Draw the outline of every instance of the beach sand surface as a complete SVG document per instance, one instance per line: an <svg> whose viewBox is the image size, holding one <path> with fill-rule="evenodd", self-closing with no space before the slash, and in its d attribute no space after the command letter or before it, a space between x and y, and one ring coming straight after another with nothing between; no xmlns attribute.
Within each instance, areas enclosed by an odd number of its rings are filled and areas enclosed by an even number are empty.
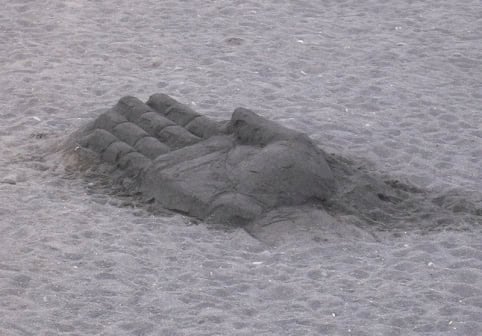
<svg viewBox="0 0 482 336"><path fill-rule="evenodd" d="M482 335L482 8L479 1L291 1L107 0L103 1L11 0L0 6L0 334L5 336L30 335L291 335ZM228 120L235 107L247 107L267 118L308 134L328 155L330 162L344 162L348 170L336 171L343 194L325 209L286 208L281 222L275 218L254 237L243 229L199 223L180 215L162 215L150 211L131 196L115 193L95 179L82 178L70 170L58 150L69 135L126 94L145 100L156 91L166 93L215 120ZM414 194L399 205L382 195L388 210L367 208L377 191L373 186L392 185Z"/></svg>

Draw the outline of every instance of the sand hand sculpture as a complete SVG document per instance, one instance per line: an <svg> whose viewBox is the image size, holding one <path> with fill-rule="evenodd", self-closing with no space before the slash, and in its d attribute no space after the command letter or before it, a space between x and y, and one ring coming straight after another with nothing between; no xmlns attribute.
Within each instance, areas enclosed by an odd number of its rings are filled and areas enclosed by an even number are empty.
<svg viewBox="0 0 482 336"><path fill-rule="evenodd" d="M78 142L81 147L97 153L99 158L115 167L115 174L134 181L134 188L141 193L146 200L155 201L159 206L191 216L205 220L223 223L245 224L279 207L298 205L326 199L335 191L334 178L322 151L305 135L268 120L247 109L239 108L235 110L230 121L218 122L211 120L164 94L154 94L146 104L133 97L124 97L112 108L101 115L84 130Z"/></svg>

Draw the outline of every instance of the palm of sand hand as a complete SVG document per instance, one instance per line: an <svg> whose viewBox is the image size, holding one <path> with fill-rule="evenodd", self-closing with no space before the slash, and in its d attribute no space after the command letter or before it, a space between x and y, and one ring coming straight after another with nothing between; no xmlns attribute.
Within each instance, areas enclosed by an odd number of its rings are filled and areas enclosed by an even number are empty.
<svg viewBox="0 0 482 336"><path fill-rule="evenodd" d="M229 122L217 123L193 111L188 107L163 94L155 94L145 104L133 97L123 97L117 105L100 116L89 126L79 144L99 154L101 159L117 167L122 176L129 176L135 181L136 187L148 199L154 199L162 207L200 218L223 222L246 223L275 208L286 205L299 205L314 199L324 199L330 196L334 190L334 179L321 151L304 134L291 130L265 119L246 109L237 108Z"/></svg>

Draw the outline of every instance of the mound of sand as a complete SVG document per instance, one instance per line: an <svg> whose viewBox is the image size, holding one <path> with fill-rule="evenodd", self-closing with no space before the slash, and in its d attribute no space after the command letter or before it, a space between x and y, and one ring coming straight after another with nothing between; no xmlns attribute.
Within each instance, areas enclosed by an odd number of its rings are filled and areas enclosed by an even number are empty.
<svg viewBox="0 0 482 336"><path fill-rule="evenodd" d="M163 94L152 95L146 105L134 97L123 97L116 106L104 113L82 131L78 140L70 139L68 144L79 143L67 150L67 155L78 154L80 161L85 149L97 153L98 160L113 166L110 174L119 185L129 186L126 191L133 194L141 191L145 199L161 207L213 222L242 225L252 221L281 206L301 205L310 202L327 199L335 191L335 181L322 151L316 147L306 135L284 127L261 117L246 109L236 109L230 121L222 124L214 122ZM80 167L85 167L85 162L80 162ZM92 155L87 155L90 163Z"/></svg>

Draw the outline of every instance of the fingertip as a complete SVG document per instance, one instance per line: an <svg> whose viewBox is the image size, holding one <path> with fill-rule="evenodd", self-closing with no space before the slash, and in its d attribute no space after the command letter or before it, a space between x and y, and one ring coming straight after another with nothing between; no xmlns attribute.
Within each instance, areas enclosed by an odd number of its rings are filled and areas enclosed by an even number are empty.
<svg viewBox="0 0 482 336"><path fill-rule="evenodd" d="M150 96L146 104L158 112L162 114L166 114L167 109L174 105L179 103L178 101L171 97L165 94L161 93L157 93Z"/></svg>

